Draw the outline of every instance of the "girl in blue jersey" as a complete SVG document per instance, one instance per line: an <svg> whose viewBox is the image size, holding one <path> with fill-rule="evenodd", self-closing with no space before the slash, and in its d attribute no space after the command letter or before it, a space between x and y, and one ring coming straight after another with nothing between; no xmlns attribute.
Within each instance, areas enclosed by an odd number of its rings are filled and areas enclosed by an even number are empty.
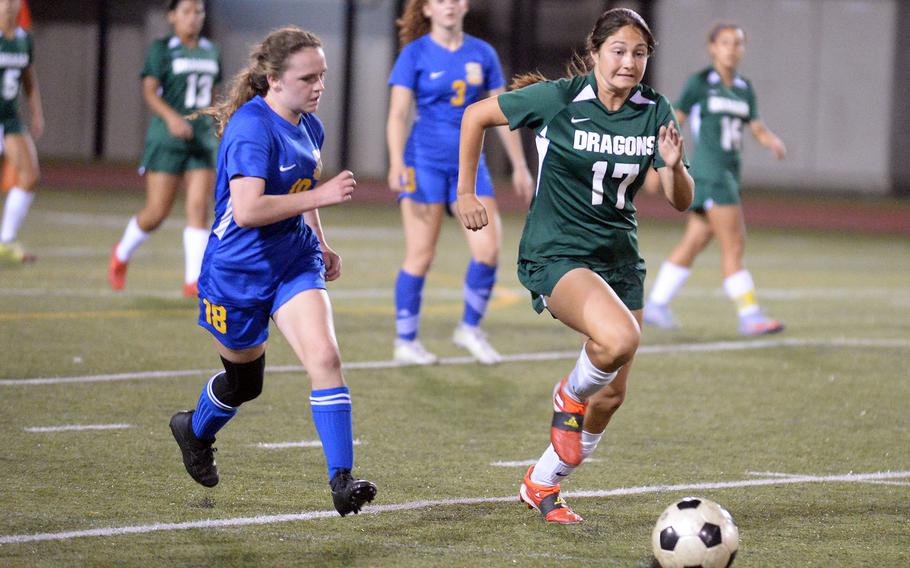
<svg viewBox="0 0 910 568"><path fill-rule="evenodd" d="M310 400L315 424L325 451L334 506L342 516L357 511L377 493L374 483L352 477L353 443L350 394L344 380L325 281L340 277L341 259L326 243L317 208L348 202L357 183L349 170L319 185L324 128L314 113L325 90L326 61L320 39L294 26L273 32L252 52L250 65L236 76L228 99L205 112L215 117L221 137L215 191L215 220L203 260L199 284L199 323L217 339L216 345L225 369L206 382L195 410L174 414L169 425L180 447L187 472L200 484L210 487L219 482L212 446L216 432L236 414L238 406L257 397L262 390L269 322L272 318L304 365L313 385Z"/></svg>
<svg viewBox="0 0 910 568"><path fill-rule="evenodd" d="M402 50L394 65L389 81L391 92L387 129L390 165L388 179L389 188L398 192L406 244L405 257L396 281L396 324L395 359L404 363L431 364L438 358L426 350L417 338L422 294L426 275L434 258L444 212L456 199L459 131L464 108L487 96L502 93L505 85L497 55L489 44L463 32L463 21L468 8L466 0L409 0L398 23ZM482 232L465 232L471 255L464 280L464 311L462 320L452 336L455 344L468 350L481 363L492 364L502 360L479 327L494 285L501 242L501 227L489 173L482 158L476 183L478 194L490 213L491 222ZM530 199L533 182L527 166L519 135L503 127L499 132L513 168L513 186L526 202ZM416 116L408 136L409 116L416 102Z"/></svg>

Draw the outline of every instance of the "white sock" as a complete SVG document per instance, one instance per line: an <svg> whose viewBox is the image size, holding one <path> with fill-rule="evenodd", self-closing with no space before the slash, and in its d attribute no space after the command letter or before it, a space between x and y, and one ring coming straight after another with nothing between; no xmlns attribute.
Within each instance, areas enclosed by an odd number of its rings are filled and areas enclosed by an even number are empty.
<svg viewBox="0 0 910 568"><path fill-rule="evenodd" d="M150 234L145 232L139 226L134 215L130 220L121 239L116 249L116 256L122 262L128 262L136 249L148 239Z"/></svg>
<svg viewBox="0 0 910 568"><path fill-rule="evenodd" d="M677 265L666 260L662 264L654 284L650 292L648 302L658 305L665 305L669 304L684 284L690 275L691 269Z"/></svg>
<svg viewBox="0 0 910 568"><path fill-rule="evenodd" d="M189 227L185 227L183 234L183 241L185 256L185 283L191 284L197 281L200 273L202 262L209 236L209 231L205 229Z"/></svg>
<svg viewBox="0 0 910 568"><path fill-rule="evenodd" d="M531 481L544 486L554 486L558 484L573 472L579 466L571 466L560 460L551 443L542 455L535 466L531 476ZM582 463L593 453L604 433L594 434L582 430Z"/></svg>
<svg viewBox="0 0 910 568"><path fill-rule="evenodd" d="M747 317L759 313L760 309L755 296L755 286L749 270L743 269L724 279L724 288L728 297L736 303L738 314L740 318Z"/></svg>
<svg viewBox="0 0 910 568"><path fill-rule="evenodd" d="M566 394L579 402L584 402L589 397L606 386L615 379L618 371L606 372L596 368L590 360L584 344L575 366L569 376L565 390Z"/></svg>
<svg viewBox="0 0 910 568"><path fill-rule="evenodd" d="M12 187L8 194L5 203L2 220L2 227L0 227L0 242L6 243L15 241L20 227L25 218L34 199L35 194L24 190L18 187Z"/></svg>

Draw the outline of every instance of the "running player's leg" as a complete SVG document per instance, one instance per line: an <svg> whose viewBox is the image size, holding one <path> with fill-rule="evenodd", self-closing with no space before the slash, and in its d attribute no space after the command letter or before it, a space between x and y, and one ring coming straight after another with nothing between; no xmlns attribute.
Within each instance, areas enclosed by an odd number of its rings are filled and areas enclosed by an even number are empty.
<svg viewBox="0 0 910 568"><path fill-rule="evenodd" d="M17 242L18 233L28 213L34 199L36 185L40 174L35 146L30 135L25 130L13 133L6 133L3 137L3 151L15 173L17 183L10 189L5 202L0 230L0 257L13 262L29 262L35 259L34 255L27 252Z"/></svg>
<svg viewBox="0 0 910 568"><path fill-rule="evenodd" d="M453 341L459 346L468 350L480 363L493 364L500 362L502 358L486 339L486 334L479 328L480 322L484 315L496 280L496 274L502 238L502 225L496 202L493 197L479 197L487 211L489 224L480 231L471 231L463 228L471 255L464 279L464 308L462 320L453 335Z"/></svg>
<svg viewBox="0 0 910 568"><path fill-rule="evenodd" d="M739 332L744 335L758 335L782 331L783 324L764 315L757 302L754 282L750 273L744 266L743 261L745 242L745 226L741 207L737 205L716 205L707 211L707 217L721 249L724 288L729 298L735 302L739 318Z"/></svg>
<svg viewBox="0 0 910 568"><path fill-rule="evenodd" d="M180 181L180 175L157 171L150 171L145 173L146 183L146 202L142 210L130 219L121 239L113 248L109 264L108 279L112 288L118 290L124 288L127 265L133 254L148 238L151 232L157 229L170 213L176 196Z"/></svg>
<svg viewBox="0 0 910 568"><path fill-rule="evenodd" d="M225 371L216 373L206 382L201 391L195 409L176 413L171 418L170 429L181 450L185 468L193 479L204 486L212 487L220 481L214 457L215 436L236 414L240 405L257 397L262 392L265 364L265 348L268 335L269 305L242 307L218 304L208 299L199 299L198 323L213 335Z"/></svg>
<svg viewBox="0 0 910 568"><path fill-rule="evenodd" d="M667 260L663 262L650 292L643 316L644 323L665 329L671 329L679 327L669 307L670 303L689 277L691 268L697 255L701 253L711 240L712 231L703 213L690 211L683 236L671 253Z"/></svg>
<svg viewBox="0 0 910 568"><path fill-rule="evenodd" d="M323 289L308 289L296 294L274 312L273 319L303 364L310 378L312 389L310 399L313 418L323 446L335 507L342 516L352 512L357 513L363 504L372 500L376 492L376 486L368 481L354 478L351 474L354 461L350 393L341 371L341 360L335 333L331 306L327 292Z"/></svg>
<svg viewBox="0 0 910 568"><path fill-rule="evenodd" d="M624 367L631 362L640 340L640 324L616 293L598 274L583 268L575 268L560 278L547 302L549 311L566 325L588 337L573 370L554 389L554 418L551 427L551 444L534 467L529 470L522 485L521 498L530 505L539 508L549 522L570 523L582 521L557 495L557 505L546 512L539 507L545 504L544 497L552 498L559 487L559 480L573 471L596 447L609 420L623 402L628 372Z"/></svg>
<svg viewBox="0 0 910 568"><path fill-rule="evenodd" d="M554 421L551 430L551 439L557 452L567 464L578 465L581 461L581 436L589 397L614 381L620 368L632 359L639 343L641 333L639 323L614 290L596 273L587 269L578 268L569 271L559 280L547 302L550 312L564 324L589 338L584 344L574 369L561 383L554 397Z"/></svg>
<svg viewBox="0 0 910 568"><path fill-rule="evenodd" d="M183 236L185 259L184 296L191 297L198 295L197 284L202 262L210 231L208 213L211 207L215 175L214 170L205 168L186 170L184 177L186 188L186 211L187 225L184 229Z"/></svg>
<svg viewBox="0 0 910 568"><path fill-rule="evenodd" d="M444 202L425 202L406 195L400 201L401 213L405 239L405 257L396 280L395 291L396 322L395 359L403 363L418 364L432 364L437 362L437 357L425 349L418 339L420 311L425 279L434 258L444 212Z"/></svg>

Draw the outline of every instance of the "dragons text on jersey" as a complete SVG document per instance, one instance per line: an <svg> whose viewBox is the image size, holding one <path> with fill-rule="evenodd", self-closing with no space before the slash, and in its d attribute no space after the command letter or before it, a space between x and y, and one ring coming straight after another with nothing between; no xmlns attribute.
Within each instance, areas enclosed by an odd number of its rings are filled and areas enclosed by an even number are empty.
<svg viewBox="0 0 910 568"><path fill-rule="evenodd" d="M585 258L598 265L617 267L640 262L637 242L635 208L631 200L643 182L648 168L665 166L657 151L657 137L660 127L675 120L672 107L666 98L644 85L637 85L618 111L609 111L598 99L593 74L561 80L541 82L498 96L499 104L512 129L524 126L535 130L538 155L538 186L528 214L519 251L519 260L544 264L555 258Z"/></svg>

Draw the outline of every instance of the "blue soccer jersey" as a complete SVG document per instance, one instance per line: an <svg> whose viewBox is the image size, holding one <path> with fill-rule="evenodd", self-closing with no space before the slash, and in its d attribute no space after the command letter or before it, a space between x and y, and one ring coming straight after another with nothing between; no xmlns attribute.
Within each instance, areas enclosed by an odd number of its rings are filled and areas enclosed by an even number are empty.
<svg viewBox="0 0 910 568"><path fill-rule="evenodd" d="M249 306L273 302L286 273L301 255L317 257L321 267L321 253L316 235L299 215L265 226L243 228L237 225L233 217L229 181L235 177L257 177L265 180L265 195L284 195L312 189L317 183L321 173L320 149L324 140L323 124L314 114L304 114L298 126L292 125L273 111L261 97L257 96L238 109L228 122L220 145L215 190L215 212L213 228L207 246L198 283L201 298L233 306Z"/></svg>
<svg viewBox="0 0 910 568"><path fill-rule="evenodd" d="M427 34L406 45L395 62L389 81L390 86L398 85L413 90L417 108L417 115L405 151L405 163L433 166L439 168L457 168L461 119L467 106L485 97L488 91L503 87L505 83L498 58L491 45L465 33L463 45L453 52L433 41Z"/></svg>

